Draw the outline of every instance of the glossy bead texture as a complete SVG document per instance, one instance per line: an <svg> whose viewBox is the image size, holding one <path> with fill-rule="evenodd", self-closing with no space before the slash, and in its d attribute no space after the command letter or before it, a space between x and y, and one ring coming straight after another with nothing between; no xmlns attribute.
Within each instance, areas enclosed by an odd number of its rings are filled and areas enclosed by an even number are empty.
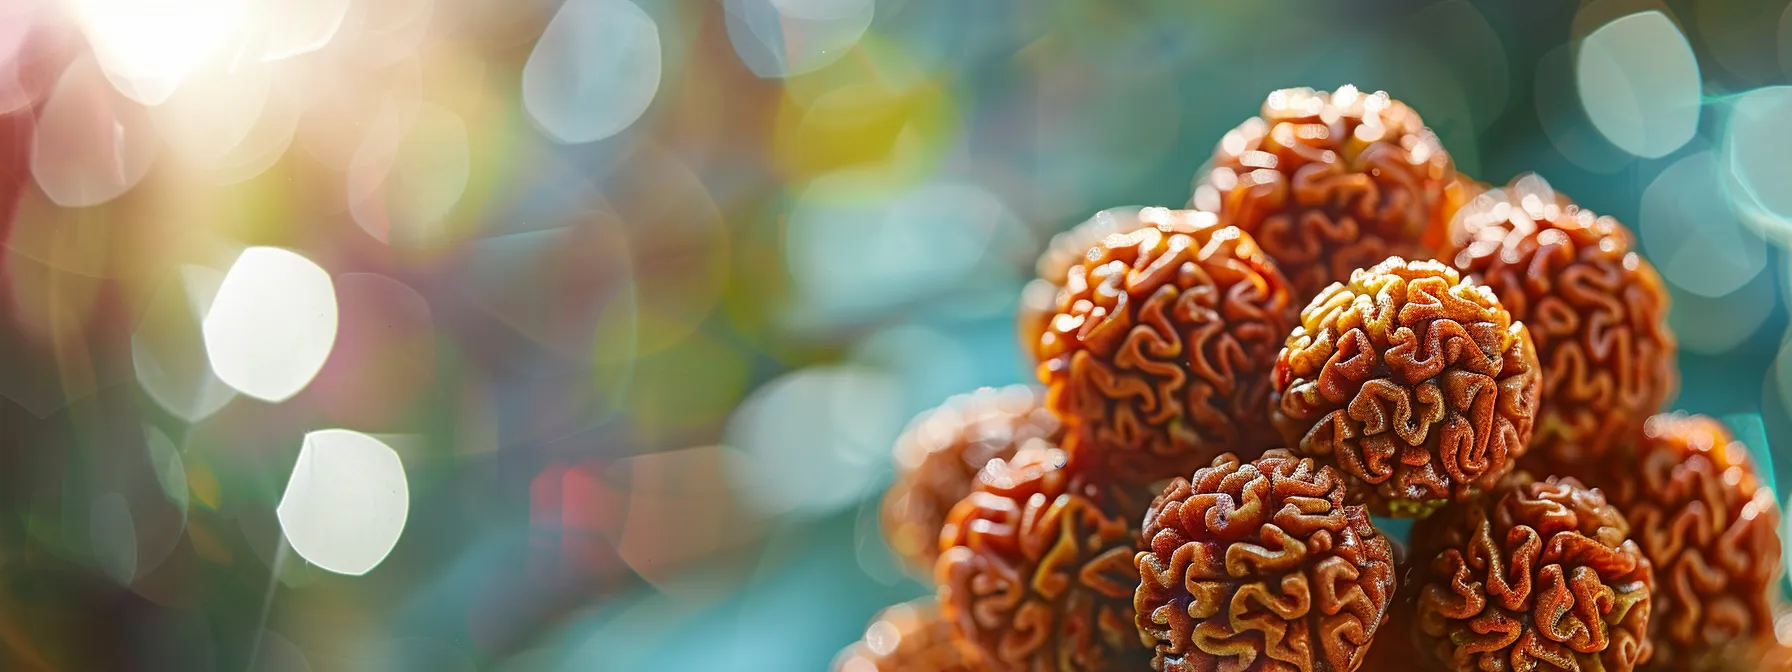
<svg viewBox="0 0 1792 672"><path fill-rule="evenodd" d="M1526 472L1518 472L1485 497L1452 505L1414 527L1416 566L1410 578L1418 592L1416 625L1423 644L1452 671L1506 670L1627 672L1650 659L1651 566L1633 540L1621 511L1607 503L1602 493L1570 479L1532 480Z"/></svg>
<svg viewBox="0 0 1792 672"><path fill-rule="evenodd" d="M1332 283L1346 281L1353 270L1373 265L1389 256L1432 259L1452 214L1473 192L1473 183L1459 175L1439 140L1412 109L1382 92L1366 93L1349 86L1330 92L1301 88L1272 91L1256 116L1226 134L1216 149L1210 170L1198 177L1189 206L1218 213L1222 224L1237 226L1254 236L1294 285L1298 301L1305 302Z"/></svg>
<svg viewBox="0 0 1792 672"><path fill-rule="evenodd" d="M1271 397L1272 421L1295 452L1330 462L1354 482L1351 494L1379 514L1422 518L1446 502L1466 500L1510 472L1527 447L1536 410L1540 374L1526 326L1514 321L1489 289L1465 280L1452 268L1437 262L1391 259L1352 274L1349 283L1334 285L1309 304L1276 360Z"/></svg>
<svg viewBox="0 0 1792 672"><path fill-rule="evenodd" d="M1077 672L1142 668L1149 656L1134 626L1132 599L1139 580L1131 558L1139 536L1139 513L1145 509L1147 493L1142 489L1096 485L1063 468L1066 457L1060 450L1023 450L1011 460L992 460L979 475L974 491L951 510L941 536L942 552L936 567L937 600L968 660L980 669L996 672Z"/></svg>
<svg viewBox="0 0 1792 672"><path fill-rule="evenodd" d="M1654 566L1657 580L1650 632L1657 649L1650 670L1711 669L1735 642L1774 636L1771 593L1779 590L1782 551L1778 533L1781 515L1773 493L1761 484L1750 461L1747 446L1734 439L1724 425L1709 417L1677 413L1657 415L1647 421L1642 441L1633 449L1624 451L1603 470L1588 469L1588 473L1608 475L1597 482L1625 513L1635 541Z"/></svg>
<svg viewBox="0 0 1792 672"><path fill-rule="evenodd" d="M1155 647L1152 668L1161 672L1197 672L1211 670L1343 672L1359 669L1374 635L1386 619L1396 584L1390 544L1372 525L1364 507L1344 504L1346 480L1335 470L1277 448L1249 463L1225 454L1187 479L1177 478L1154 500L1145 518L1142 549L1135 559L1142 578L1135 599L1140 633Z"/></svg>
<svg viewBox="0 0 1792 672"><path fill-rule="evenodd" d="M917 577L930 580L939 552L939 535L949 509L969 494L978 471L992 459L1012 457L1023 445L1056 446L1061 428L1056 416L1043 407L1043 391L1019 385L1000 388L983 388L972 393L956 396L914 418L898 439L893 450L895 477L881 504L881 527L888 545Z"/></svg>
<svg viewBox="0 0 1792 672"><path fill-rule="evenodd" d="M1070 270L1056 300L1056 312L1041 340L1039 377L1048 387L1047 403L1067 424L1066 449L1074 463L1118 481L1145 483L1191 472L1226 451L1252 458L1276 442L1264 418L1270 367L1296 312L1285 280L1249 237L1236 228L1216 226L1211 215L1154 208L1142 213L1154 226L1106 237Z"/></svg>
<svg viewBox="0 0 1792 672"><path fill-rule="evenodd" d="M1451 226L1451 243L1443 257L1472 279L1491 288L1515 320L1524 321L1531 334L1543 371L1539 415L1524 467L1542 473L1578 473L1577 465L1596 466L1615 445L1631 440L1647 418L1674 397L1678 384L1676 340L1666 324L1670 301L1659 274L1633 248L1632 232L1611 217L1599 216L1566 200L1535 175L1526 175L1505 188L1485 192L1459 211Z"/></svg>

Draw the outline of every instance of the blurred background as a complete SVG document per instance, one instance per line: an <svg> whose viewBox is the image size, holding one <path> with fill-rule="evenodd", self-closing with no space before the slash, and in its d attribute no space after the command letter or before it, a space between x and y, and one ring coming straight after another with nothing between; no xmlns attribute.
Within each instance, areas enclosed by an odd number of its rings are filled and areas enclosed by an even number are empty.
<svg viewBox="0 0 1792 672"><path fill-rule="evenodd" d="M1109 206L1180 205L1217 139L1281 86L1379 88L1417 108L1467 174L1498 184L1535 170L1581 204L1629 224L1672 288L1684 383L1676 407L1723 418L1772 473L1792 468L1792 369L1782 248L1792 232L1792 15L1787 2L1150 0L0 0L0 668L24 670L821 670L881 606L927 591L900 571L877 530L876 502L890 474L888 447L910 417L955 393L1032 380L1012 329L1019 288L1048 237Z"/></svg>

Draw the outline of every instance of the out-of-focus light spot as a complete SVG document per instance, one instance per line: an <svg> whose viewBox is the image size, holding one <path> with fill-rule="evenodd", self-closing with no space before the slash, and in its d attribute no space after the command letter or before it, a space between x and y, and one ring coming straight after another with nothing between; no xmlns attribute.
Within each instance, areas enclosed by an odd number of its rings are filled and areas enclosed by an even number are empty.
<svg viewBox="0 0 1792 672"><path fill-rule="evenodd" d="M138 384L157 405L176 417L188 422L197 422L215 413L236 396L235 390L216 377L207 358L201 323L223 280L224 274L203 266L185 265L179 269L177 276L165 281L148 304L131 340L132 363Z"/></svg>
<svg viewBox="0 0 1792 672"><path fill-rule="evenodd" d="M231 71L209 72L182 85L166 101L152 109L151 114L163 139L169 146L174 156L204 165L228 153L243 141L257 124L272 87L270 68L246 67Z"/></svg>
<svg viewBox="0 0 1792 672"><path fill-rule="evenodd" d="M36 96L26 85L24 77L28 59L26 50L31 41L32 34L44 12L42 8L48 3L38 0L19 0L0 5L0 115L19 109L33 102Z"/></svg>
<svg viewBox="0 0 1792 672"><path fill-rule="evenodd" d="M322 49L336 35L351 4L351 0L261 0L256 17L260 31L261 59L265 61L280 60Z"/></svg>
<svg viewBox="0 0 1792 672"><path fill-rule="evenodd" d="M662 57L659 30L652 17L628 0L571 0L564 4L543 32L522 71L522 97L524 108L547 136L562 143L584 143L608 138L629 127L644 113L655 96L661 81Z"/></svg>
<svg viewBox="0 0 1792 672"><path fill-rule="evenodd" d="M129 585L137 574L137 544L135 528L128 503L121 494L114 492L99 496L90 507L89 532L95 560L104 573L120 584Z"/></svg>
<svg viewBox="0 0 1792 672"><path fill-rule="evenodd" d="M202 325L207 354L216 377L245 395L271 402L280 402L298 393L316 376L328 357L337 336L338 314L333 284L328 273L305 257L282 248L254 247L243 251L225 276Z"/></svg>
<svg viewBox="0 0 1792 672"><path fill-rule="evenodd" d="M725 429L726 443L742 452L729 471L735 488L759 510L772 514L820 515L851 505L871 491L887 466L887 453L905 418L900 415L901 391L891 378L859 366L805 368L772 381L755 391L736 411Z"/></svg>
<svg viewBox="0 0 1792 672"><path fill-rule="evenodd" d="M939 162L959 132L959 114L947 88L920 69L908 54L895 46L868 38L854 49L855 56L814 74L785 81L776 119L774 159L781 173L791 180L799 181L851 170L875 184L882 183L886 189L907 187L935 174Z"/></svg>
<svg viewBox="0 0 1792 672"><path fill-rule="evenodd" d="M1728 103L1729 113L1722 146L1723 167L1733 204L1744 214L1744 221L1761 228L1765 235L1781 243L1792 241L1792 196L1785 187L1792 179L1792 134L1785 133L1784 122L1792 112L1792 86L1774 86L1751 91Z"/></svg>
<svg viewBox="0 0 1792 672"><path fill-rule="evenodd" d="M244 38L248 24L250 3L243 0L163 0L152 2L137 0L74 0L76 14L108 78L121 94L147 106L163 103L193 70L209 59L235 46Z"/></svg>
<svg viewBox="0 0 1792 672"><path fill-rule="evenodd" d="M1574 70L1570 58L1571 52L1568 44L1553 49L1540 58L1535 76L1534 101L1539 122L1553 147L1575 165L1597 173L1613 173L1633 161L1633 156L1615 146L1596 130L1587 116L1574 80Z"/></svg>
<svg viewBox="0 0 1792 672"><path fill-rule="evenodd" d="M349 169L347 191L356 223L378 240L412 248L433 246L445 232L440 225L464 193L469 178L470 158L467 130L462 118L445 108L424 102L407 131L399 132L389 126L367 134ZM375 124L399 124L395 114L379 118Z"/></svg>
<svg viewBox="0 0 1792 672"><path fill-rule="evenodd" d="M1783 338L1768 375L1767 380L1776 386L1783 409L1787 414L1792 414L1792 338Z"/></svg>
<svg viewBox="0 0 1792 672"><path fill-rule="evenodd" d="M967 183L931 183L887 199L864 193L865 185L856 179L837 177L818 180L801 194L787 223L786 250L790 270L805 300L804 307L825 322L840 323L871 316L963 286L966 277L976 270L997 230L1020 226L1017 218L1001 199L978 185Z"/></svg>
<svg viewBox="0 0 1792 672"><path fill-rule="evenodd" d="M725 0L726 24L730 40L742 61L755 74L763 78L780 78L803 74L820 69L838 60L853 47L865 33L876 13L874 0Z"/></svg>
<svg viewBox="0 0 1792 672"><path fill-rule="evenodd" d="M349 430L333 429L312 432L306 435L291 477L277 510L280 525L292 549L311 564L344 575L363 575L378 565L395 546L403 530L409 511L409 490L402 463L392 448L369 436Z"/></svg>
<svg viewBox="0 0 1792 672"><path fill-rule="evenodd" d="M298 143L316 160L328 167L346 171L364 146L373 143L380 147L397 147L422 105L422 60L414 57L375 67L333 50L318 53L319 60L314 67L296 69L297 74L309 76L293 85L302 97L303 109L297 132Z"/></svg>
<svg viewBox="0 0 1792 672"><path fill-rule="evenodd" d="M1708 297L1681 290L1669 283L1672 307L1668 314L1668 322L1682 350L1704 354L1715 355L1728 352L1747 340L1760 329L1777 305L1777 291L1771 274L1761 273L1733 292L1717 297Z"/></svg>
<svg viewBox="0 0 1792 672"><path fill-rule="evenodd" d="M133 531L135 577L143 577L151 574L166 561L185 536L188 519L189 490L185 467L179 451L168 437L155 427L146 425L141 430L145 448L145 460L125 459L106 476L116 480L120 494L129 512Z"/></svg>
<svg viewBox="0 0 1792 672"><path fill-rule="evenodd" d="M272 631L263 629L259 633L256 657L249 672L311 672L311 668L302 650L295 644L286 638Z"/></svg>
<svg viewBox="0 0 1792 672"><path fill-rule="evenodd" d="M300 122L301 106L290 91L278 85L270 92L257 122L236 145L223 154L213 157L204 166L195 166L197 178L208 184L222 186L239 183L258 176L276 164L291 146Z"/></svg>
<svg viewBox="0 0 1792 672"><path fill-rule="evenodd" d="M1762 271L1766 263L1766 245L1759 233L1740 224L1723 193L1719 169L1711 152L1703 151L1684 157L1667 168L1645 189L1641 203L1639 233L1644 249L1667 281L1682 289L1706 297L1721 297L1737 290Z"/></svg>
<svg viewBox="0 0 1792 672"><path fill-rule="evenodd" d="M393 427L431 383L437 358L434 328L430 307L424 298L408 286L387 276L365 273L347 273L333 279L339 317L336 340L326 361L306 392L338 424L367 429Z"/></svg>
<svg viewBox="0 0 1792 672"><path fill-rule="evenodd" d="M692 586L679 584L676 579L696 568L716 566L713 559L745 551L766 532L765 520L741 501L738 484L731 484L728 467L741 463L743 455L728 447L710 446L646 454L617 461L607 473L627 482L626 514L616 546L623 561L646 581L674 595L694 589L713 591L721 586Z"/></svg>
<svg viewBox="0 0 1792 672"><path fill-rule="evenodd" d="M1659 158L1672 152L1691 139L1698 128L1701 88L1699 68L1691 48L1678 26L1661 11L1647 11L1619 18L1593 31L1581 42L1576 68L1578 91L1588 115L1598 130L1619 147L1642 158Z"/></svg>
<svg viewBox="0 0 1792 672"><path fill-rule="evenodd" d="M178 450L167 436L154 427L145 427L146 445L151 466L164 496L184 514L187 509L189 501L189 489L186 468Z"/></svg>
<svg viewBox="0 0 1792 672"><path fill-rule="evenodd" d="M896 585L910 576L884 539L881 523L881 497L868 497L860 503L854 522L853 538L854 556L860 569L873 580L885 586Z"/></svg>
<svg viewBox="0 0 1792 672"><path fill-rule="evenodd" d="M1764 421L1760 413L1745 413L1725 414L1720 418L1736 439L1743 442L1748 448L1755 472L1762 485L1771 491L1777 492L1773 453L1767 435Z"/></svg>
<svg viewBox="0 0 1792 672"><path fill-rule="evenodd" d="M148 113L137 104L119 97L107 86L92 58L83 57L70 65L52 91L37 119L31 165L33 177L46 195L57 204L66 207L83 207L104 203L131 189L145 177L157 154L158 140Z"/></svg>

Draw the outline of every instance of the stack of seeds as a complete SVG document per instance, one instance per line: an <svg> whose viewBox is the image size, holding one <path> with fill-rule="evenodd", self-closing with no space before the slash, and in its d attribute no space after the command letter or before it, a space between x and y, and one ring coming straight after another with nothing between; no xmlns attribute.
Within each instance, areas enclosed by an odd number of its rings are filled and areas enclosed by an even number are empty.
<svg viewBox="0 0 1792 672"><path fill-rule="evenodd" d="M1743 670L1790 664L1772 629L1780 557L1776 498L1758 481L1746 449L1711 418L1655 413L1672 400L1678 380L1663 285L1622 224L1580 208L1533 174L1494 189L1459 174L1435 136L1405 104L1351 88L1274 91L1258 116L1225 135L1185 210L1108 211L1052 241L1023 297L1019 331L1044 387L972 392L916 419L896 448L898 479L885 500L884 526L892 548L938 589L935 598L889 608L835 662L839 671L1350 670ZM1417 519L1406 553L1377 530L1370 515Z"/></svg>

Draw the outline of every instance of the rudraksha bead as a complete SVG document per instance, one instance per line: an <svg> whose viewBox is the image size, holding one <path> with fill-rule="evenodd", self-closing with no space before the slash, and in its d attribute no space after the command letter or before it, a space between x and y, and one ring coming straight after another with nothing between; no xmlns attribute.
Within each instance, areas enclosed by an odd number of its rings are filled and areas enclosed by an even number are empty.
<svg viewBox="0 0 1792 672"><path fill-rule="evenodd" d="M1064 286L1071 268L1082 264L1089 250L1099 246L1102 240L1113 234L1125 234L1156 224L1145 217L1162 220L1163 208L1117 207L1103 210L1068 230L1053 236L1037 261L1035 267L1036 277L1023 288L1018 313L1018 330L1023 348L1038 357L1041 340L1057 310L1056 296Z"/></svg>
<svg viewBox="0 0 1792 672"><path fill-rule="evenodd" d="M1586 488L1572 478L1535 481L1525 472L1517 472L1484 497L1453 504L1414 527L1414 557L1420 563L1409 577L1418 591L1417 624L1422 641L1451 671L1509 670L1627 672L1650 660L1651 564L1632 540L1623 514L1596 489Z"/></svg>
<svg viewBox="0 0 1792 672"><path fill-rule="evenodd" d="M1276 362L1271 398L1271 418L1295 453L1321 457L1356 482L1351 492L1378 514L1422 518L1446 502L1466 500L1510 472L1527 447L1538 398L1538 364L1525 325L1514 321L1489 289L1461 278L1456 270L1438 262L1391 259L1353 273L1348 283L1333 285L1307 306Z"/></svg>
<svg viewBox="0 0 1792 672"><path fill-rule="evenodd" d="M1675 413L1656 415L1645 423L1642 441L1633 449L1614 451L1617 458L1587 471L1625 514L1634 540L1654 567L1656 579L1650 631L1656 655L1648 667L1654 670L1711 670L1737 641L1774 637L1771 591L1777 591L1781 571L1780 512L1773 492L1759 482L1747 449L1717 420L1704 416Z"/></svg>
<svg viewBox="0 0 1792 672"><path fill-rule="evenodd" d="M1272 91L1259 113L1225 135L1216 149L1211 169L1197 179L1189 207L1218 213L1222 224L1237 226L1254 236L1293 284L1298 301L1303 303L1332 283L1346 281L1353 270L1374 264L1388 257L1433 258L1453 212L1473 194L1473 183L1459 176L1438 138L1412 109L1380 92L1368 94L1347 85L1332 93L1301 88Z"/></svg>
<svg viewBox="0 0 1792 672"><path fill-rule="evenodd" d="M1139 631L1155 648L1152 668L1164 672L1302 670L1312 672L1349 672L1358 669L1378 628L1386 619L1396 584L1390 543L1373 527L1363 506L1344 504L1346 479L1333 469L1276 448L1248 464L1227 453L1188 479L1176 478L1150 506L1143 528L1143 545L1135 560L1142 579L1135 597Z"/></svg>
<svg viewBox="0 0 1792 672"><path fill-rule="evenodd" d="M1451 243L1443 257L1474 280L1491 288L1512 317L1528 325L1543 373L1538 419L1524 467L1543 473L1582 473L1577 464L1595 468L1614 445L1632 440L1644 421L1672 398L1677 388L1676 341L1666 324L1669 298L1661 279L1649 262L1632 250L1632 234L1615 219L1583 209L1558 194L1537 175L1525 175L1506 188L1487 191L1459 211L1451 226Z"/></svg>
<svg viewBox="0 0 1792 672"><path fill-rule="evenodd" d="M1252 458L1276 442L1265 419L1269 369L1297 310L1285 280L1249 237L1237 228L1217 226L1211 214L1148 207L1140 215L1153 226L1104 238L1069 270L1049 326L1041 338L1039 376L1048 386L1047 404L1067 423L1066 449L1073 461L1120 481L1144 483L1188 473L1228 451Z"/></svg>
<svg viewBox="0 0 1792 672"><path fill-rule="evenodd" d="M971 491L976 474L990 459L1009 458L1024 445L1056 446L1060 425L1055 415L1043 407L1043 392L1020 385L998 388L984 388L968 394L958 395L913 419L894 445L895 479L882 500L881 526L889 546L917 576L930 579L939 553L939 536L948 511Z"/></svg>
<svg viewBox="0 0 1792 672"><path fill-rule="evenodd" d="M1066 455L1057 449L1025 449L1010 460L992 460L979 475L974 491L951 510L940 538L942 551L936 569L938 598L943 616L952 623L962 652L975 668L997 672L1069 672L1142 669L1150 655L1134 626L1133 596L1139 582L1132 558L1148 493L1142 488L1096 484L1064 468Z"/></svg>

